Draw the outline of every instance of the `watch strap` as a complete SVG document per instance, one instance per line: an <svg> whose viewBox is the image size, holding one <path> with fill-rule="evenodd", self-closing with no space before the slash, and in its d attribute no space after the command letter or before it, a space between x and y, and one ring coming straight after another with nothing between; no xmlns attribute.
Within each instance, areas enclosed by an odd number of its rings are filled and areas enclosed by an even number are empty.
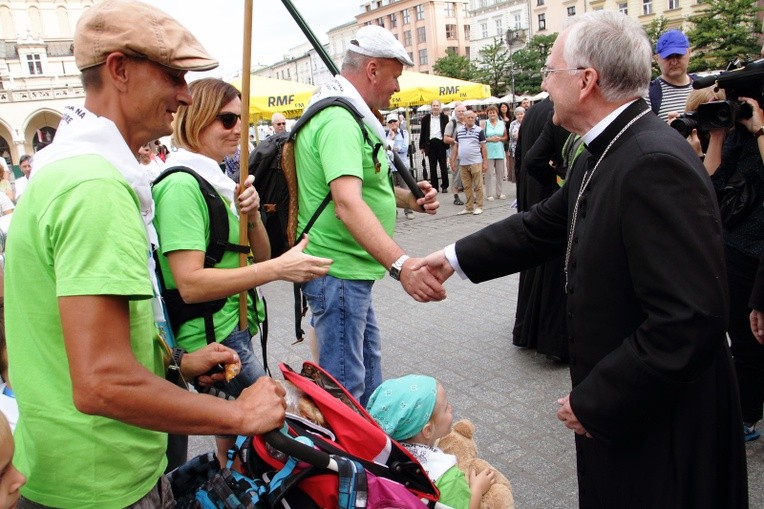
<svg viewBox="0 0 764 509"><path fill-rule="evenodd" d="M756 139L757 139L763 135L764 135L764 125L762 125L755 131L754 135Z"/></svg>

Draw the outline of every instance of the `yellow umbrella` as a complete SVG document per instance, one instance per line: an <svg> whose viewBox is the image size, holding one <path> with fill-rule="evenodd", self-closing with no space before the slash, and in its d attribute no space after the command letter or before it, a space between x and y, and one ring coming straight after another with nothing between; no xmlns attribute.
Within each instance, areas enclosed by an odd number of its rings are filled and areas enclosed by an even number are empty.
<svg viewBox="0 0 764 509"><path fill-rule="evenodd" d="M404 71L399 79L400 92L392 95L390 109L402 106L416 106L429 103L433 100L437 99L443 103L459 100L472 99L483 99L491 96L490 86L482 84L442 76L419 73L411 71Z"/></svg>
<svg viewBox="0 0 764 509"><path fill-rule="evenodd" d="M250 123L259 118L269 117L274 113L281 113L288 117L296 117L300 115L317 88L313 85L296 82L274 79L250 75ZM231 83L241 91L241 79L238 78Z"/></svg>

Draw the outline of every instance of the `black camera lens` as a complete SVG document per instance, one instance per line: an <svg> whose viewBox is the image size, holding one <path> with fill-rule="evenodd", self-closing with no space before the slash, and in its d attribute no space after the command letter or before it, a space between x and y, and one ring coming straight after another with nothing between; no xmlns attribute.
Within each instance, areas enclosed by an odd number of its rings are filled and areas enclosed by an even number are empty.
<svg viewBox="0 0 764 509"><path fill-rule="evenodd" d="M675 119L669 125L676 130L684 137L688 137L692 133L693 129L697 129L698 123L694 115L694 112L689 112L681 115Z"/></svg>

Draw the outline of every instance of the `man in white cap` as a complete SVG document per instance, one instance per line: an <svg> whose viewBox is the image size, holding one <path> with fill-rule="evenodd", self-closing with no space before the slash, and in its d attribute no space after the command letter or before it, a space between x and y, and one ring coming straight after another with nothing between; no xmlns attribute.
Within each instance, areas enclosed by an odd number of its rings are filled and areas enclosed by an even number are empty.
<svg viewBox="0 0 764 509"><path fill-rule="evenodd" d="M427 181L417 183L426 196L417 200L409 190L392 186L388 159L385 153L386 135L375 110L388 108L392 94L399 90L398 81L404 65L414 65L402 44L386 29L370 25L360 29L351 41L339 76L324 84L311 103L326 97L338 96L350 101L363 118L366 137L351 113L344 108L335 106L320 111L301 131L295 146L300 201L298 231L302 230L324 197L331 191L332 200L310 231L310 242L306 252L318 256L329 254L334 261L328 275L304 284L303 289L311 309L318 343L320 364L335 377L363 404L382 380L381 359L381 339L372 304L372 288L374 281L383 278L387 269L409 294L418 301L444 299L445 292L441 284L428 273L410 271L412 261L392 239L396 218L396 206L433 214L438 207L437 192Z"/></svg>
<svg viewBox="0 0 764 509"><path fill-rule="evenodd" d="M86 95L84 107L67 109L53 144L35 155L35 178L31 180L17 209L7 245L6 291L8 352L20 416L15 434L18 469L28 476L18 508L56 507L101 509L111 507L174 508L173 497L164 474L167 432L179 434L258 434L282 425L284 413L283 389L264 377L234 401L188 392L165 380L166 363L155 323L162 318L152 279L151 244L157 237L151 226L153 210L149 183L135 158L140 145L170 133L174 110L192 100L185 78L187 71L212 69L218 64L182 25L155 7L133 0L105 0L90 7L79 20L74 37L74 58L81 72ZM215 343L202 356L174 351L174 368L188 379L205 373L217 363L239 364L234 352Z"/></svg>

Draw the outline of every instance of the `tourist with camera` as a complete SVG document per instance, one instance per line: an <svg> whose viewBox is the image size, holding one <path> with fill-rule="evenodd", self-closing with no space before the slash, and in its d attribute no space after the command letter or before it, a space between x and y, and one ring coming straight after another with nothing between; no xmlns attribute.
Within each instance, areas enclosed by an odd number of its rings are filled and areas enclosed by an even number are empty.
<svg viewBox="0 0 764 509"><path fill-rule="evenodd" d="M724 230L726 261L730 299L728 333L737 376L744 426L744 437L746 441L758 439L761 433L756 429L756 423L762 419L764 403L764 345L760 344L752 332L749 317L749 303L760 258L764 252L764 114L757 100L740 96L740 110L751 109L750 117L746 114L737 115L737 121L732 128L710 129L709 143L704 162L706 168L717 191Z"/></svg>

